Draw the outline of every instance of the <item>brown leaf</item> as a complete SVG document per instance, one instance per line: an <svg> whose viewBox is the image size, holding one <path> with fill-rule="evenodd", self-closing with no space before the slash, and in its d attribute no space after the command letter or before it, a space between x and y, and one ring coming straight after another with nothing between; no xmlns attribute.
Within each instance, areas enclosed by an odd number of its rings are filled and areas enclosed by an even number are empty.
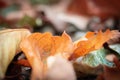
<svg viewBox="0 0 120 80"><path fill-rule="evenodd" d="M109 18L110 16L117 17L115 16L120 17L120 14L119 16L120 12L120 4L119 6L120 1L118 0L114 1L112 0L106 1L108 0L104 1L106 0L89 0L91 1L85 0L72 0L69 6L68 7L68 12L74 14L82 15L89 16L98 16L103 19ZM113 3L113 5L110 4Z"/></svg>
<svg viewBox="0 0 120 80"><path fill-rule="evenodd" d="M110 67L104 66L104 73L102 75L98 76L97 80L119 80L120 78L120 61L116 58L114 58L115 67L114 65L114 67Z"/></svg>
<svg viewBox="0 0 120 80"><path fill-rule="evenodd" d="M30 65L28 61L29 60L22 59L20 60L19 60L16 62L15 63L26 67L30 67Z"/></svg>

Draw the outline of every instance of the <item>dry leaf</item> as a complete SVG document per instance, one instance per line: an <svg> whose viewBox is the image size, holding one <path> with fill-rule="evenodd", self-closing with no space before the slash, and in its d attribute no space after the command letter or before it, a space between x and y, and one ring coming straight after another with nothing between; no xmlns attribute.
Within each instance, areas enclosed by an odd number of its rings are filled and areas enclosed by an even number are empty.
<svg viewBox="0 0 120 80"><path fill-rule="evenodd" d="M100 31L96 34L92 32L88 32L86 36L87 40L81 41L80 40L77 44L77 47L74 51L71 57L70 58L70 59L74 59L75 57L75 59L81 56L83 56L87 54L91 51L99 49L103 46L103 44L111 38L112 35L113 37L113 33L109 30L108 30L105 32L104 33Z"/></svg>
<svg viewBox="0 0 120 80"><path fill-rule="evenodd" d="M44 34L38 33L34 33L24 40L23 40L21 44L21 48L25 54L29 62L32 67L33 71L32 79L37 79L35 78L43 79L43 78L46 73L47 68L47 64L45 63L47 63L46 59L50 56L53 55L53 56L57 54L61 54L61 56L65 57L63 58L67 58L71 55L71 51L72 53L74 46L73 48L73 44L71 39L65 32L61 35L63 36L52 36L52 34L50 33L42 33Z"/></svg>
<svg viewBox="0 0 120 80"><path fill-rule="evenodd" d="M46 63L48 62L47 60L49 56L54 56L60 54L63 58L67 59L70 58L71 60L76 59L81 56L83 56L87 54L91 51L99 49L103 46L104 43L110 39L111 39L111 36L115 36L114 35L113 31L108 30L104 32L100 31L97 33L92 32L88 32L85 37L87 38L84 40L78 40L77 42L73 43L70 37L65 32L61 35L63 36L52 36L52 34L47 32L42 34L43 33L34 33L24 40L22 42L20 46L23 51L25 54L32 68L32 80L37 79L44 79L46 74L48 70L48 66L50 66Z"/></svg>
<svg viewBox="0 0 120 80"><path fill-rule="evenodd" d="M20 46L22 50L25 54L33 70L32 71L33 76L32 74L32 76L33 80L37 78L41 79L43 76L43 71L44 73L43 67L46 67L44 66L43 65L42 61L46 56L47 58L47 53L49 56L49 52L48 54L47 51L50 47L51 45L50 41L50 37L53 36L49 33L45 33L43 34L39 33L35 33L31 35L29 37L23 41L22 42Z"/></svg>
<svg viewBox="0 0 120 80"><path fill-rule="evenodd" d="M14 57L16 53L17 53L22 50L20 48L19 45L21 41L22 40L28 36L29 34L30 36L30 32L28 30L24 29L7 29L9 30L4 30L0 31L0 79L2 79L3 78L8 66Z"/></svg>

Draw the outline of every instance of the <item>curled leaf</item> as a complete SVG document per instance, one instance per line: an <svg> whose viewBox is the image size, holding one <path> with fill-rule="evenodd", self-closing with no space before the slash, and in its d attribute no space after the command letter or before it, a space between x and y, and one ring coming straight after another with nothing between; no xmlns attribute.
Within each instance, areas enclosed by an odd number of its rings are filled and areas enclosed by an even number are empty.
<svg viewBox="0 0 120 80"><path fill-rule="evenodd" d="M33 70L32 71L33 76L32 74L32 76L33 80L37 78L41 79L42 78L44 73L43 74L44 69L42 68L46 68L44 67L47 65L43 66L43 62L41 61L45 61L43 59L47 57L49 54L47 50L49 50L49 49L51 46L50 37L52 36L51 33L43 33L45 34L37 33L33 33L33 34L29 36L29 37L22 41L22 43L20 45L21 48L25 54Z"/></svg>
<svg viewBox="0 0 120 80"><path fill-rule="evenodd" d="M22 50L20 49L19 45L21 41L22 40L27 37L30 33L28 30L24 29L9 29L7 30L0 31L0 79L2 79L3 78L8 66L14 57L16 53L17 53Z"/></svg>
<svg viewBox="0 0 120 80"><path fill-rule="evenodd" d="M65 58L67 58L71 55L71 51L72 53L74 46L73 48L73 44L71 39L65 32L61 35L63 36L52 36L52 34L47 32L45 33L34 33L24 40L23 40L21 44L21 48L24 52L29 62L32 67L33 71L32 79L37 79L35 78L43 79L43 78L46 73L47 69L47 64L45 63L47 63L46 59L50 56L53 56L59 54Z"/></svg>

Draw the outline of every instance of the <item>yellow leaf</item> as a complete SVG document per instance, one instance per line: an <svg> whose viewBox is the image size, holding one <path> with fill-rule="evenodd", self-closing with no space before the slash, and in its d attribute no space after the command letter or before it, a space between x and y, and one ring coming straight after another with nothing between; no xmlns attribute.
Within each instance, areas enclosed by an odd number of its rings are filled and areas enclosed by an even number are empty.
<svg viewBox="0 0 120 80"><path fill-rule="evenodd" d="M26 29L8 29L4 30L1 30L0 33L0 80L2 80L4 77L7 69L9 65L13 59L16 54L17 53L21 51L20 47L19 46L22 40L24 39L32 33L28 32L30 31Z"/></svg>

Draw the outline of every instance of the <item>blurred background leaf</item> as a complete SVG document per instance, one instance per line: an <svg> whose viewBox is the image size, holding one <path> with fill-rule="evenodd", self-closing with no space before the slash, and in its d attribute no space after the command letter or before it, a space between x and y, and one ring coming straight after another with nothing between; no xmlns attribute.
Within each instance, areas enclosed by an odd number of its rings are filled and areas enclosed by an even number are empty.
<svg viewBox="0 0 120 80"><path fill-rule="evenodd" d="M33 5L38 4L48 4L46 5L54 4L60 1L61 0L30 0L32 4L35 4Z"/></svg>

